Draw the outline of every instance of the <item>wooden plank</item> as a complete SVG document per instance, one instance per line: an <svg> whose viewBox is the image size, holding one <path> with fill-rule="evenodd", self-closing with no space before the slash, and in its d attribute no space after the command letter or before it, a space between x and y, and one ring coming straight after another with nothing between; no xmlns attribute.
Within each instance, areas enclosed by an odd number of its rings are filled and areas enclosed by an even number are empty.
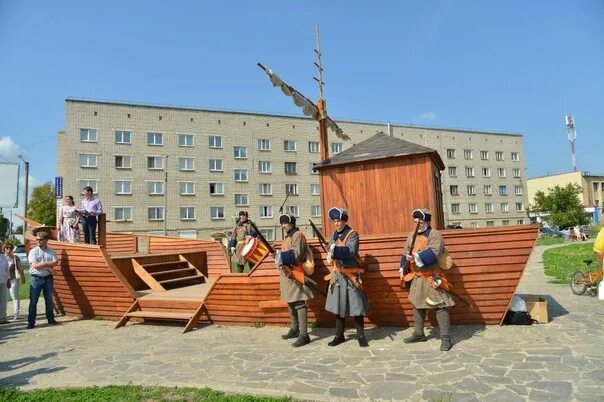
<svg viewBox="0 0 604 402"><path fill-rule="evenodd" d="M136 274L152 289L155 291L165 291L165 288L148 273L135 259L132 259L132 265Z"/></svg>
<svg viewBox="0 0 604 402"><path fill-rule="evenodd" d="M191 316L191 313L174 312L162 311L147 311L144 310L140 311L134 311L125 314L130 317L135 317L153 319L181 320L189 320Z"/></svg>

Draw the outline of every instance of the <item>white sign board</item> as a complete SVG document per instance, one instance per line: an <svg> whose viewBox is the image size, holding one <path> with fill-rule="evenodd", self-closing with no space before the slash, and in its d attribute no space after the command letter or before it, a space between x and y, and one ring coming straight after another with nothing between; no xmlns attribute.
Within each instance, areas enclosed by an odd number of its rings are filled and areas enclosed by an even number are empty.
<svg viewBox="0 0 604 402"><path fill-rule="evenodd" d="M0 162L0 208L17 208L18 204L19 171L19 163L6 163Z"/></svg>

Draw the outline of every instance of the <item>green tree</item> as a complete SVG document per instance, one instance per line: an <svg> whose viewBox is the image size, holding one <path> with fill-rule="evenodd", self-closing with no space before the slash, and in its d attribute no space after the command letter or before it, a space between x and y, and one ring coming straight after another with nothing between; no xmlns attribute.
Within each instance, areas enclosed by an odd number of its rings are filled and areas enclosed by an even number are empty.
<svg viewBox="0 0 604 402"><path fill-rule="evenodd" d="M13 232L15 234L23 234L23 225L20 225L16 226L16 227Z"/></svg>
<svg viewBox="0 0 604 402"><path fill-rule="evenodd" d="M10 223L9 219L4 216L4 215L0 213L0 241L3 241L8 237L9 233Z"/></svg>
<svg viewBox="0 0 604 402"><path fill-rule="evenodd" d="M582 192L581 186L570 183L563 187L558 185L553 188L549 188L546 193L542 191L538 191L534 197L533 202L529 209L532 213L550 213L546 220L551 224L563 228L578 225L584 225L589 223L589 219L586 214L580 200L579 196Z"/></svg>
<svg viewBox="0 0 604 402"><path fill-rule="evenodd" d="M33 189L32 195L28 205L28 218L49 226L55 226L56 222L56 201L52 184L48 182Z"/></svg>

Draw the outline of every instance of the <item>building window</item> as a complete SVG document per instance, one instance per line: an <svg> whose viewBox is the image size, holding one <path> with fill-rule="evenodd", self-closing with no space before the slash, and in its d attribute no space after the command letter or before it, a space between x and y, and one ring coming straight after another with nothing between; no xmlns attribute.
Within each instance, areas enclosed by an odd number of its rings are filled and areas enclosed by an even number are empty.
<svg viewBox="0 0 604 402"><path fill-rule="evenodd" d="M284 168L285 174L292 175L293 175L297 174L296 167L296 162L285 162L284 164Z"/></svg>
<svg viewBox="0 0 604 402"><path fill-rule="evenodd" d="M291 195L298 195L298 185L296 184L286 184L285 186L285 190L286 194Z"/></svg>
<svg viewBox="0 0 604 402"><path fill-rule="evenodd" d="M519 178L521 177L520 173L520 169L518 168L514 168L512 169L513 177L515 178Z"/></svg>
<svg viewBox="0 0 604 402"><path fill-rule="evenodd" d="M284 207L286 208L285 209L286 213L293 215L291 216L299 217L299 208L298 206L288 205Z"/></svg>
<svg viewBox="0 0 604 402"><path fill-rule="evenodd" d="M97 130L95 129L80 129L80 141L83 142L97 142Z"/></svg>
<svg viewBox="0 0 604 402"><path fill-rule="evenodd" d="M482 168L482 173L483 177L489 177L491 176L490 169L491 168L485 167Z"/></svg>
<svg viewBox="0 0 604 402"><path fill-rule="evenodd" d="M272 211L272 207L270 206L260 206L259 213L260 218L272 218L273 216Z"/></svg>
<svg viewBox="0 0 604 402"><path fill-rule="evenodd" d="M153 146L159 146L163 145L163 135L162 133L158 133L148 132L147 135L147 141L148 145Z"/></svg>
<svg viewBox="0 0 604 402"><path fill-rule="evenodd" d="M257 146L258 144L258 150L261 151L270 151L271 149L271 143L269 139L258 139Z"/></svg>
<svg viewBox="0 0 604 402"><path fill-rule="evenodd" d="M243 146L234 146L234 158L237 159L247 159L247 147Z"/></svg>
<svg viewBox="0 0 604 402"><path fill-rule="evenodd" d="M268 174L272 173L272 163L269 161L259 161L258 164L259 168L258 168L260 173L264 174Z"/></svg>
<svg viewBox="0 0 604 402"><path fill-rule="evenodd" d="M499 151L496 151L495 153L496 157L497 162L498 161L502 161L504 160L503 157L503 152Z"/></svg>
<svg viewBox="0 0 604 402"><path fill-rule="evenodd" d="M480 154L481 160L489 160L489 152L487 151L480 151Z"/></svg>
<svg viewBox="0 0 604 402"><path fill-rule="evenodd" d="M470 195L476 195L475 185L467 185L467 194Z"/></svg>
<svg viewBox="0 0 604 402"><path fill-rule="evenodd" d="M209 148L214 149L221 149L223 148L222 141L222 137L220 136L209 136Z"/></svg>
<svg viewBox="0 0 604 402"><path fill-rule="evenodd" d="M260 186L260 195L266 196L271 195L272 195L272 184L270 183L261 183Z"/></svg>
<svg viewBox="0 0 604 402"><path fill-rule="evenodd" d="M81 154L80 157L80 166L83 168L96 168L97 166L97 155L91 154Z"/></svg>
<svg viewBox="0 0 604 402"><path fill-rule="evenodd" d="M458 190L458 185L450 185L450 195L456 196L459 195Z"/></svg>
<svg viewBox="0 0 604 402"><path fill-rule="evenodd" d="M131 156L122 155L118 155L116 156L115 157L115 168L120 169L131 169L132 167L132 160Z"/></svg>
<svg viewBox="0 0 604 402"><path fill-rule="evenodd" d="M195 195L195 183L193 182L180 182L179 185L179 189L180 195L184 195L188 196L191 195Z"/></svg>
<svg viewBox="0 0 604 402"><path fill-rule="evenodd" d="M209 184L209 191L210 195L224 195L224 183L220 183L212 182L210 183Z"/></svg>
<svg viewBox="0 0 604 402"><path fill-rule="evenodd" d="M237 182L247 182L248 180L248 170L246 169L235 169L234 172L234 180Z"/></svg>
<svg viewBox="0 0 604 402"><path fill-rule="evenodd" d="M502 226L508 226L509 224L509 220L502 220Z"/></svg>
<svg viewBox="0 0 604 402"><path fill-rule="evenodd" d="M518 219L517 221L517 225L522 225L524 224L524 220L522 219Z"/></svg>
<svg viewBox="0 0 604 402"><path fill-rule="evenodd" d="M163 221L164 219L164 208L162 207L148 207L148 220L151 221Z"/></svg>
<svg viewBox="0 0 604 402"><path fill-rule="evenodd" d="M500 204L501 210L501 212L509 212L509 208L508 203L502 203Z"/></svg>
<svg viewBox="0 0 604 402"><path fill-rule="evenodd" d="M470 222L470 228L473 229L477 228L478 226L477 222Z"/></svg>
<svg viewBox="0 0 604 402"><path fill-rule="evenodd" d="M80 186L79 186L81 189L88 186L92 188L93 190L93 194L97 194L98 190L98 181L96 180L90 180L86 179L88 180L80 180L79 182Z"/></svg>
<svg viewBox="0 0 604 402"><path fill-rule="evenodd" d="M498 177L503 178L507 177L506 176L506 173L505 168L497 168L497 171Z"/></svg>
<svg viewBox="0 0 604 402"><path fill-rule="evenodd" d="M180 207L180 220L195 220L195 208L193 207Z"/></svg>
<svg viewBox="0 0 604 402"><path fill-rule="evenodd" d="M519 161L519 153L515 152L511 152L511 160L514 161Z"/></svg>
<svg viewBox="0 0 604 402"><path fill-rule="evenodd" d="M477 204L475 203L470 203L468 204L469 208L469 213L477 213L478 211Z"/></svg>
<svg viewBox="0 0 604 402"><path fill-rule="evenodd" d="M151 195L163 195L164 193L164 182L160 181L149 181L148 183L147 181L148 190L148 194Z"/></svg>
<svg viewBox="0 0 604 402"><path fill-rule="evenodd" d="M451 212L454 214L459 214L460 212L460 204L456 203L452 203L454 204L451 204Z"/></svg>
<svg viewBox="0 0 604 402"><path fill-rule="evenodd" d="M319 184L310 184L310 194L314 196L319 196L320 194L320 188Z"/></svg>
<svg viewBox="0 0 604 402"><path fill-rule="evenodd" d="M331 154L334 155L338 154L342 152L342 143L332 142L331 145Z"/></svg>
<svg viewBox="0 0 604 402"><path fill-rule="evenodd" d="M222 172L223 170L223 161L220 159L210 159L209 162L209 171L212 172Z"/></svg>
<svg viewBox="0 0 604 402"><path fill-rule="evenodd" d="M455 159L456 155L455 149L447 149L447 158L451 159Z"/></svg>
<svg viewBox="0 0 604 402"><path fill-rule="evenodd" d="M197 239L197 230L180 230L178 231L178 235L180 238L193 239Z"/></svg>
<svg viewBox="0 0 604 402"><path fill-rule="evenodd" d="M131 132L129 131L117 130L114 132L115 144L131 144Z"/></svg>
<svg viewBox="0 0 604 402"><path fill-rule="evenodd" d="M132 221L132 208L130 207L115 207L114 210L114 221L116 221L127 222Z"/></svg>
<svg viewBox="0 0 604 402"><path fill-rule="evenodd" d="M309 141L308 144L308 152L311 153L319 153L319 142L315 141Z"/></svg>
<svg viewBox="0 0 604 402"><path fill-rule="evenodd" d="M473 158L473 151L471 150L466 149L465 151L464 149L464 159L468 160L472 160Z"/></svg>
<svg viewBox="0 0 604 402"><path fill-rule="evenodd" d="M448 168L448 172L450 177L455 177L457 176L457 172L456 167L452 166Z"/></svg>
<svg viewBox="0 0 604 402"><path fill-rule="evenodd" d="M318 171L314 170L314 169L317 164L318 163L312 162L309 165L309 170L310 174L314 175L318 175L319 174Z"/></svg>
<svg viewBox="0 0 604 402"><path fill-rule="evenodd" d="M524 211L523 203L519 202L521 203L515 203L517 213L518 212Z"/></svg>
<svg viewBox="0 0 604 402"><path fill-rule="evenodd" d="M515 195L521 195L523 194L523 190L522 186L517 185L514 187Z"/></svg>
<svg viewBox="0 0 604 402"><path fill-rule="evenodd" d="M147 157L147 168L150 170L161 170L164 168L163 163L163 157L159 156L149 156L151 157Z"/></svg>
<svg viewBox="0 0 604 402"><path fill-rule="evenodd" d="M314 217L320 217L321 215L321 209L320 205L311 205L311 216Z"/></svg>
<svg viewBox="0 0 604 402"><path fill-rule="evenodd" d="M485 212L488 213L494 213L494 207L492 203L485 203Z"/></svg>
<svg viewBox="0 0 604 402"><path fill-rule="evenodd" d="M225 218L224 211L224 207L210 207L210 218L213 220L222 220Z"/></svg>
<svg viewBox="0 0 604 402"><path fill-rule="evenodd" d="M259 228L260 231L265 238L266 239L269 241L271 241L275 240L274 235L274 229L270 228Z"/></svg>
<svg viewBox="0 0 604 402"><path fill-rule="evenodd" d="M194 160L195 159L191 158L180 157L179 160L179 170L182 171L194 171Z"/></svg>
<svg viewBox="0 0 604 402"><path fill-rule="evenodd" d="M194 138L192 134L179 134L178 137L178 143L179 147L193 147L194 145Z"/></svg>
<svg viewBox="0 0 604 402"><path fill-rule="evenodd" d="M484 185L483 188L484 194L487 195L492 195L492 186L490 185Z"/></svg>
<svg viewBox="0 0 604 402"><path fill-rule="evenodd" d="M486 227L494 227L494 221L490 220L491 221L486 221Z"/></svg>
<svg viewBox="0 0 604 402"><path fill-rule="evenodd" d="M127 181L123 180L125 181L115 181L115 194L118 195L131 195L132 193L132 181Z"/></svg>
<svg viewBox="0 0 604 402"><path fill-rule="evenodd" d="M508 194L507 190L507 186L505 185L500 185L499 188L499 194L502 196L507 196Z"/></svg>
<svg viewBox="0 0 604 402"><path fill-rule="evenodd" d="M296 152L297 148L296 143L296 141L290 140L284 140L284 151L289 152Z"/></svg>
<svg viewBox="0 0 604 402"><path fill-rule="evenodd" d="M466 167L465 169L467 178L468 177L475 177L474 167Z"/></svg>
<svg viewBox="0 0 604 402"><path fill-rule="evenodd" d="M240 194L235 194L235 205L238 206L249 206L249 195L244 193Z"/></svg>

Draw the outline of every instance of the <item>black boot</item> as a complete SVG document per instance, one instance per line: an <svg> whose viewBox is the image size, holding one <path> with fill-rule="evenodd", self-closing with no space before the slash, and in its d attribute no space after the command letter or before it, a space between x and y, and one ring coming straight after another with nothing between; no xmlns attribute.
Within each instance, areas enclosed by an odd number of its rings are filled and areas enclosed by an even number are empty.
<svg viewBox="0 0 604 402"><path fill-rule="evenodd" d="M299 336L299 330L295 330L291 328L290 328L288 332L285 334L281 336L284 340L296 338Z"/></svg>
<svg viewBox="0 0 604 402"><path fill-rule="evenodd" d="M414 332L411 336L404 339L403 342L405 343L409 343L424 342L428 340L424 334L417 334Z"/></svg>
<svg viewBox="0 0 604 402"><path fill-rule="evenodd" d="M360 347L367 347L369 346L368 342L365 337L364 335L358 335L357 339Z"/></svg>
<svg viewBox="0 0 604 402"><path fill-rule="evenodd" d="M301 334L297 337L299 338L294 342L292 346L295 347L300 347L305 345L311 342L311 341L308 335L306 334Z"/></svg>
<svg viewBox="0 0 604 402"><path fill-rule="evenodd" d="M343 335L339 335L339 334L335 336L333 340L328 343L328 346L336 346L340 344L345 342L345 338Z"/></svg>
<svg viewBox="0 0 604 402"><path fill-rule="evenodd" d="M448 351L452 348L452 344L451 337L448 335L443 335L445 336L441 336L441 343L440 350L443 351Z"/></svg>

